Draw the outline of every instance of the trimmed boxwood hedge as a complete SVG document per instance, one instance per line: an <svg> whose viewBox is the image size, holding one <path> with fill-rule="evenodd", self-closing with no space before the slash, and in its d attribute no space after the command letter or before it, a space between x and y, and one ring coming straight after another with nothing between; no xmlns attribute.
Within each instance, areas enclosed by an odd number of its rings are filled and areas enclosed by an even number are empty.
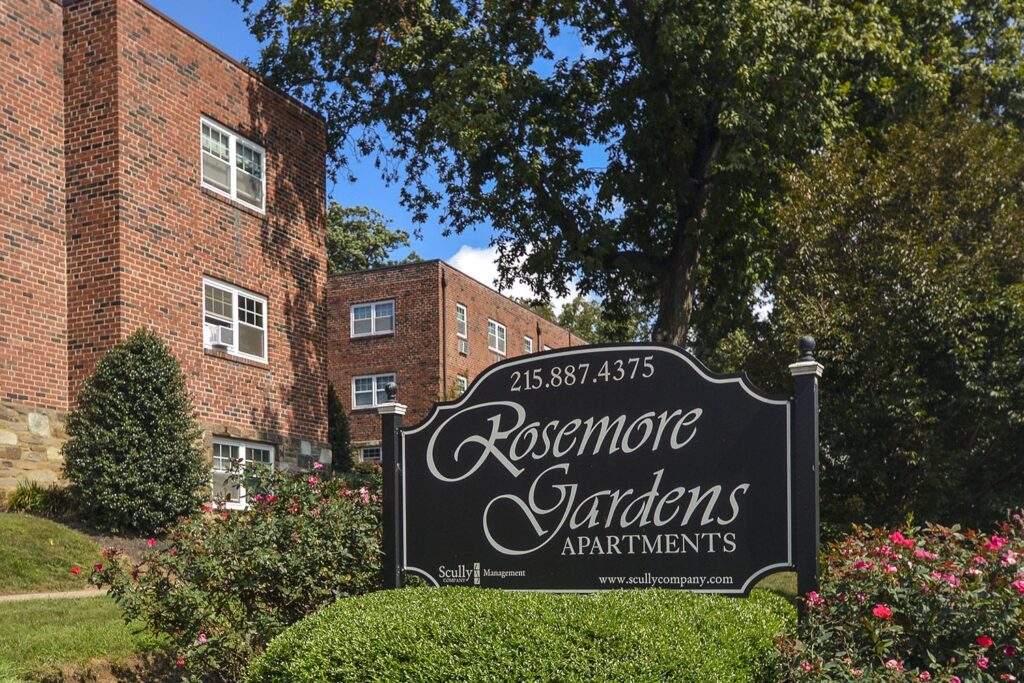
<svg viewBox="0 0 1024 683"><path fill-rule="evenodd" d="M795 626L795 612L786 600L772 593L755 590L748 600L654 589L586 594L518 593L468 588L409 588L341 600L284 631L250 667L248 683L309 683L355 681L680 681L777 681L781 674L779 656L773 645L774 637Z"/></svg>

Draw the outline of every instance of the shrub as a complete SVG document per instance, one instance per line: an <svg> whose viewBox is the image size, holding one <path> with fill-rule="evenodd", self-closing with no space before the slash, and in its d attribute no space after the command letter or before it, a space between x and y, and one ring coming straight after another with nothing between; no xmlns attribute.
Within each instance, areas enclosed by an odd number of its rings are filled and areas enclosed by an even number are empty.
<svg viewBox="0 0 1024 683"><path fill-rule="evenodd" d="M139 620L152 632L165 636L184 673L212 680L234 680L241 674L247 662L284 628L338 598L358 594L380 587L380 506L377 494L367 489L351 489L341 480L322 481L318 470L312 473L250 472L245 475L251 507L232 513L207 506L207 514L183 520L172 529L160 548L135 565L118 552L108 552L109 562L92 575L93 584L110 587L110 593L124 610L127 621Z"/></svg>
<svg viewBox="0 0 1024 683"><path fill-rule="evenodd" d="M50 517L63 517L72 512L73 507L70 495L67 488L58 484L51 484L44 486L34 480L27 482L20 482L14 490L7 493L5 498L3 507L5 511L29 513Z"/></svg>
<svg viewBox="0 0 1024 683"><path fill-rule="evenodd" d="M209 474L201 445L202 431L195 420L180 365L157 334L142 328L106 353L80 392L78 404L67 419L68 442L64 443L64 472L77 507L91 525L116 533L152 533L182 515L192 514L209 496L208 486Z"/></svg>
<svg viewBox="0 0 1024 683"><path fill-rule="evenodd" d="M353 466L351 435L350 425L342 403L338 398L333 384L329 384L327 398L328 441L332 451L333 463L333 470L338 473L348 472Z"/></svg>
<svg viewBox="0 0 1024 683"><path fill-rule="evenodd" d="M277 638L249 670L248 683L339 683L345 681L688 681L775 681L780 673L778 657L772 639L793 623L793 610L783 598L758 590L747 600L660 590L622 591L585 595L507 592L472 588L413 588L379 593L339 602L296 625Z"/></svg>
<svg viewBox="0 0 1024 683"><path fill-rule="evenodd" d="M800 624L799 637L782 643L790 663L789 680L802 681L890 680L895 681L1011 681L1023 678L1024 628L1024 518L1018 514L990 535L944 527L906 528L891 532L864 527L830 548L823 574L821 591L804 597L808 617Z"/></svg>
<svg viewBox="0 0 1024 683"><path fill-rule="evenodd" d="M359 488L365 486L378 491L382 486L382 469L380 464L376 462L360 462L354 464L351 470L339 476L349 483L351 487Z"/></svg>

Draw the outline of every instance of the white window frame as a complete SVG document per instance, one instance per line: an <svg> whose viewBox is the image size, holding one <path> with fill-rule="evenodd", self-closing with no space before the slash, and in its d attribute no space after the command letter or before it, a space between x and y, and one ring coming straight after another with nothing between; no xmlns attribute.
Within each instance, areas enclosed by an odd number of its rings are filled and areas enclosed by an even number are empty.
<svg viewBox="0 0 1024 683"><path fill-rule="evenodd" d="M267 176L266 171L266 152L265 148L202 115L199 129L200 143L199 147L201 184L205 188L254 210L261 214L265 213ZM206 180L203 170L203 126L207 126L228 137L229 145L230 189L226 190ZM260 153L261 157L261 200L258 206L237 194L237 146L239 142Z"/></svg>
<svg viewBox="0 0 1024 683"><path fill-rule="evenodd" d="M350 305L350 338L354 338L389 335L395 335L397 313L394 299L386 299L377 301L357 303ZM355 329L355 309L364 307L370 307L371 313L370 318L371 332L356 333ZM380 331L376 330L377 320L376 310L378 305L391 304L391 330Z"/></svg>
<svg viewBox="0 0 1024 683"><path fill-rule="evenodd" d="M456 303L456 329L457 337L465 339L468 335L468 310L466 306L460 303ZM460 312L462 317L460 318Z"/></svg>
<svg viewBox="0 0 1024 683"><path fill-rule="evenodd" d="M376 445L371 445L361 446L359 449L360 462L382 462L382 446L378 444ZM366 457L365 452L369 450L374 450L378 451L378 455L375 457Z"/></svg>
<svg viewBox="0 0 1024 683"><path fill-rule="evenodd" d="M351 384L351 410L362 410L375 408L381 404L377 402L378 393L383 390L388 382L397 382L397 375L394 371L376 374L353 376ZM356 382L361 379L372 379L374 387L373 390L373 402L368 405L357 405L356 398ZM384 378L388 378L382 387L378 382Z"/></svg>
<svg viewBox="0 0 1024 683"><path fill-rule="evenodd" d="M506 355L507 345L507 329L504 325L492 319L488 319L488 349L503 356ZM491 346L492 335L495 341L495 345ZM498 335L499 328L501 331L501 336ZM500 342L501 346L500 348L496 345ZM494 333L492 334L492 328Z"/></svg>
<svg viewBox="0 0 1024 683"><path fill-rule="evenodd" d="M215 498L213 502L226 509L242 510L248 507L247 493L245 487L244 469L249 461L247 450L250 448L270 451L270 461L269 465L271 469L276 468L276 449L274 445L265 443L251 442L227 438L213 437L213 445L217 444L238 447L239 451L239 461L241 465L240 477L238 486L239 494L239 500L235 502L218 502ZM211 487L213 483L212 472L218 472L232 473L230 470L216 470L211 462ZM213 451L211 446L211 460Z"/></svg>
<svg viewBox="0 0 1024 683"><path fill-rule="evenodd" d="M524 354L533 354L533 338L525 334L524 339Z"/></svg>
<svg viewBox="0 0 1024 683"><path fill-rule="evenodd" d="M456 377L456 389L458 392L458 396L461 397L467 391L469 382L468 376L459 374Z"/></svg>
<svg viewBox="0 0 1024 683"><path fill-rule="evenodd" d="M207 315L227 321L226 317L210 314L206 310L206 287L211 286L231 293L231 328L233 332L233 344L225 350L231 355L263 363L268 363L269 331L269 310L266 297L216 279L204 276L202 283L202 297L201 307L203 327L203 336L204 348L213 350L214 346L206 333L206 319ZM262 329L264 337L263 355L259 356L239 351L239 296L247 298L261 303L263 308L263 324Z"/></svg>

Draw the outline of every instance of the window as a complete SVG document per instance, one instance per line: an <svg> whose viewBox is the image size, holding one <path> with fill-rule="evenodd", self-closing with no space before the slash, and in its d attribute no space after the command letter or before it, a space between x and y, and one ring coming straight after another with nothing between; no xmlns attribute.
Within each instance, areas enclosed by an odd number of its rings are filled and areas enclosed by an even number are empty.
<svg viewBox="0 0 1024 683"><path fill-rule="evenodd" d="M533 339L528 336L524 336L524 354L529 354L533 353Z"/></svg>
<svg viewBox="0 0 1024 683"><path fill-rule="evenodd" d="M463 395L466 391L468 387L468 377L463 375L456 375L456 398Z"/></svg>
<svg viewBox="0 0 1024 683"><path fill-rule="evenodd" d="M506 330L505 326L492 320L488 320L488 348L493 351L502 355L506 354Z"/></svg>
<svg viewBox="0 0 1024 683"><path fill-rule="evenodd" d="M461 338L466 338L468 330L467 319L467 308L462 304L456 304L456 316L457 336Z"/></svg>
<svg viewBox="0 0 1024 683"><path fill-rule="evenodd" d="M353 305L351 309L351 318L350 335L354 337L394 333L394 304L392 300Z"/></svg>
<svg viewBox="0 0 1024 683"><path fill-rule="evenodd" d="M247 506L245 485L247 481L246 474L256 468L274 469L274 447L269 445L216 438L213 443L213 500L231 509L242 509Z"/></svg>
<svg viewBox="0 0 1024 683"><path fill-rule="evenodd" d="M382 451L381 446L368 446L360 448L360 460L364 462L371 461L379 462L382 458Z"/></svg>
<svg viewBox="0 0 1024 683"><path fill-rule="evenodd" d="M394 373L385 374L353 377L353 396L352 405L354 409L374 407L387 402L386 389L387 384L396 381Z"/></svg>
<svg viewBox="0 0 1024 683"><path fill-rule="evenodd" d="M204 277L204 347L224 350L233 355L266 362L267 358L266 347L267 328L266 313L266 299L250 292Z"/></svg>
<svg viewBox="0 0 1024 683"><path fill-rule="evenodd" d="M201 124L202 184L206 187L246 204L262 212L264 208L265 182L265 158L264 149L203 117Z"/></svg>

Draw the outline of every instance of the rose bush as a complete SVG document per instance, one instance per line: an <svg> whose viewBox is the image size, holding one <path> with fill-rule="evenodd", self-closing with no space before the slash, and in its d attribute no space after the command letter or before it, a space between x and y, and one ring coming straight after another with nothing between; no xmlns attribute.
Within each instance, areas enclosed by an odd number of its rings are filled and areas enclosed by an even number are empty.
<svg viewBox="0 0 1024 683"><path fill-rule="evenodd" d="M245 474L250 506L244 511L228 511L205 505L205 514L179 521L160 545L137 563L116 550L105 551L106 561L90 576L93 584L108 587L130 623L137 620L162 637L185 680L238 680L250 658L286 627L339 598L365 593L379 587L381 547L379 486L352 486L340 479L325 480L321 471L300 473L260 472Z"/></svg>
<svg viewBox="0 0 1024 683"><path fill-rule="evenodd" d="M1017 514L990 534L931 525L924 528L907 527L892 531L862 527L831 547L822 573L821 590L802 597L805 614L796 635L780 642L789 663L789 681L942 681L956 683L1024 680L1024 516Z"/></svg>

